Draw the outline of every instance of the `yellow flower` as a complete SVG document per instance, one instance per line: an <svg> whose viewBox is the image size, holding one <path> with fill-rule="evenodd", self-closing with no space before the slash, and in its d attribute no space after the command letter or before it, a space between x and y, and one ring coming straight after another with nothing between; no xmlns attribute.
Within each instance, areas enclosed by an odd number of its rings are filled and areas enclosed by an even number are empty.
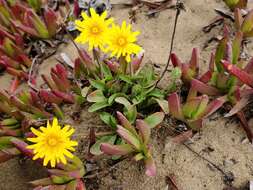
<svg viewBox="0 0 253 190"><path fill-rule="evenodd" d="M133 54L137 54L143 49L138 45L134 43L137 41L137 36L139 35L139 31L132 32L131 30L131 26L129 23L128 27L126 23L124 20L121 27L113 24L108 35L108 44L109 46L107 50L111 51L112 52L111 56L117 56L118 58L121 56L125 57L126 61L129 62L131 61L131 55Z"/></svg>
<svg viewBox="0 0 253 190"><path fill-rule="evenodd" d="M103 50L104 50L105 41L106 35L109 29L108 27L113 23L113 19L112 18L108 19L106 19L107 15L107 11L103 12L103 13L100 17L100 15L96 13L94 9L90 9L91 17L89 17L86 13L82 12L83 21L77 20L75 23L77 28L81 33L75 40L76 42L84 44L84 43L88 42L89 44L89 51L93 48L99 48Z"/></svg>
<svg viewBox="0 0 253 190"><path fill-rule="evenodd" d="M70 125L65 125L62 129L58 122L57 118L54 118L53 121L52 125L51 125L48 120L47 125L47 127L40 127L40 131L33 128L31 128L31 131L38 137L32 138L27 138L27 140L32 142L36 144L27 146L27 148L32 149L35 155L34 154L33 160L39 159L39 158L43 159L44 157L43 165L46 167L49 161L51 163L51 167L55 167L57 163L61 163L66 164L67 162L66 157L73 158L73 154L69 151L74 151L76 150L72 147L77 145L79 144L75 141L70 140L70 136L74 133L74 129L69 126Z"/></svg>

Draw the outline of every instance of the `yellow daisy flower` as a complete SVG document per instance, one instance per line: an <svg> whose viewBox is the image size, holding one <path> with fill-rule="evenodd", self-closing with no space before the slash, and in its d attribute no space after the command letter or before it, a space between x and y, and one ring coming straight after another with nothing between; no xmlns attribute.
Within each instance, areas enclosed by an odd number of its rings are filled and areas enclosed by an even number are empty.
<svg viewBox="0 0 253 190"><path fill-rule="evenodd" d="M131 31L131 27L130 23L128 26L124 20L121 27L113 24L107 37L108 37L108 44L109 46L107 50L111 51L112 52L111 56L117 56L118 59L121 56L125 57L126 61L129 62L131 61L131 55L136 55L143 49L138 45L134 43L137 41L137 36L138 36L140 32L138 31L133 32Z"/></svg>
<svg viewBox="0 0 253 190"><path fill-rule="evenodd" d="M104 48L106 35L108 31L108 27L113 23L113 19L112 18L108 19L106 19L107 15L107 11L103 12L101 16L100 15L96 13L94 9L90 9L91 17L89 17L86 13L82 12L83 21L78 20L74 22L77 28L81 33L75 40L76 42L84 44L88 42L89 44L89 50L91 50L94 48L99 48L103 50Z"/></svg>
<svg viewBox="0 0 253 190"><path fill-rule="evenodd" d="M74 133L74 129L72 128L68 125L65 125L62 129L61 127L58 123L58 122L57 118L54 118L51 126L48 120L47 125L47 127L40 127L40 131L33 128L31 128L31 131L38 137L32 138L27 138L28 141L35 143L35 144L27 146L27 148L32 149L35 155L34 154L33 160L40 159L38 158L44 159L43 164L45 166L47 166L49 161L51 165L51 167L55 167L57 163L60 163L67 164L67 162L66 157L71 158L73 158L73 154L69 151L74 151L76 150L72 147L78 145L77 141L72 141L70 138L73 133Z"/></svg>

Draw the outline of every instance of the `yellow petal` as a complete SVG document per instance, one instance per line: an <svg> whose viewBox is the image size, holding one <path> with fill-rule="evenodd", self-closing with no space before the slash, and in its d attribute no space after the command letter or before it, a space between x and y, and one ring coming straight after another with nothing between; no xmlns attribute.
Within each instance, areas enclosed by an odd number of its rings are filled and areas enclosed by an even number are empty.
<svg viewBox="0 0 253 190"><path fill-rule="evenodd" d="M41 136L42 134L42 133L34 128L31 128L32 133L36 135L37 136Z"/></svg>
<svg viewBox="0 0 253 190"><path fill-rule="evenodd" d="M52 127L54 127L58 126L58 119L54 117L52 125Z"/></svg>

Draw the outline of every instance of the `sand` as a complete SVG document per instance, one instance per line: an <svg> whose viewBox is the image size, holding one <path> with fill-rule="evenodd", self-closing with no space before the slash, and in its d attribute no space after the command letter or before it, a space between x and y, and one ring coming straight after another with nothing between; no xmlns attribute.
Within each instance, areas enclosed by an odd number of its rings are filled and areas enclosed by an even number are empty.
<svg viewBox="0 0 253 190"><path fill-rule="evenodd" d="M139 163L127 160L120 162L110 174L89 181L87 189L112 190L168 190L166 182L166 176L174 173L178 186L183 190L221 190L227 186L224 182L224 175L212 166L205 160L191 151L183 145L178 145L171 142L171 138L168 134L166 127L154 130L152 134L153 147L153 151L158 171L157 177L151 178L145 177L143 166ZM216 165L226 173L234 174L234 181L230 184L239 189L243 189L249 181L253 179L253 152L252 145L245 139L246 135L237 122L230 122L231 118L223 118L221 113L217 113L210 119L204 122L204 126L200 133L195 135L188 146L197 153ZM217 15L213 8L225 8L224 4L219 0L184 0L186 12L182 12L179 18L174 50L183 61L189 60L192 48L195 47L199 48L201 52L200 67L202 72L208 65L210 52L215 49L215 43L211 43L206 49L203 49L204 43L209 39L220 34L223 27L219 26L213 29L210 33L206 34L202 32L202 28L212 21ZM148 18L145 14L145 9L137 13L137 20L133 27L141 31L140 40L140 44L145 48L145 62L151 62L159 65L162 67L168 58L168 52L174 19L175 11L171 9L161 12L156 18ZM0 190L27 190L32 188L26 184L31 180L38 178L45 173L33 168L37 165L24 160L21 164L18 158L1 164L0 181ZM81 115L81 123L75 123L70 119L67 120L77 128L75 138L83 142L90 127L103 127L97 116L89 113L84 109ZM40 73L46 73L56 62L54 58L62 52L74 57L72 50L72 44L61 46L56 54L44 62L40 67ZM117 21L128 20L128 16L129 9L114 9L112 14ZM79 143L83 146L78 149L82 159L86 148L84 143ZM6 76L2 76L0 79L6 86ZM252 48L247 48L248 53L252 55Z"/></svg>

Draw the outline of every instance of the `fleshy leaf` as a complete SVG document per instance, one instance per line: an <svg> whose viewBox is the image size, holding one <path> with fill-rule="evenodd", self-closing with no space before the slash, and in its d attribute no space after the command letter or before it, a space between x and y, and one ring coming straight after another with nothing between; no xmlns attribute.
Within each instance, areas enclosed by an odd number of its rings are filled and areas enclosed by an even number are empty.
<svg viewBox="0 0 253 190"><path fill-rule="evenodd" d="M191 85L192 88L203 94L209 95L212 96L219 95L220 93L218 89L214 87L208 85L196 79L193 79Z"/></svg>
<svg viewBox="0 0 253 190"><path fill-rule="evenodd" d="M104 95L102 90L98 90L94 91L87 96L87 101L90 102L103 102L107 101L106 97Z"/></svg>
<svg viewBox="0 0 253 190"><path fill-rule="evenodd" d="M149 158L145 160L145 164L146 170L145 174L150 177L152 177L156 175L156 168L155 163L152 157L149 157Z"/></svg>
<svg viewBox="0 0 253 190"><path fill-rule="evenodd" d="M110 105L107 103L109 102L105 101L103 102L99 102L95 103L91 106L89 107L88 111L91 112L95 112L104 108Z"/></svg>
<svg viewBox="0 0 253 190"><path fill-rule="evenodd" d="M199 66L199 52L197 48L193 48L192 52L192 56L190 61L189 66L192 70L197 71Z"/></svg>
<svg viewBox="0 0 253 190"><path fill-rule="evenodd" d="M234 65L233 65L227 61L222 61L222 63L226 70L231 74L235 76L239 79L244 83L250 86L251 87L253 87L253 77L243 70L240 69Z"/></svg>
<svg viewBox="0 0 253 190"><path fill-rule="evenodd" d="M169 109L168 102L166 100L160 99L155 98L154 100L158 103L160 107L165 114L169 114Z"/></svg>
<svg viewBox="0 0 253 190"><path fill-rule="evenodd" d="M137 137L138 135L134 127L128 120L121 112L117 111L117 118L122 126L128 130L132 133Z"/></svg>
<svg viewBox="0 0 253 190"><path fill-rule="evenodd" d="M130 145L126 144L118 145L114 145L106 143L102 143L100 147L100 149L104 154L111 155L116 155L121 156L129 154L134 151Z"/></svg>
<svg viewBox="0 0 253 190"><path fill-rule="evenodd" d="M142 138L144 144L147 145L149 141L151 133L151 129L144 120L137 120L136 122L136 126L139 131Z"/></svg>
<svg viewBox="0 0 253 190"><path fill-rule="evenodd" d="M140 150L141 150L141 143L137 137L128 130L119 125L118 124L117 132L121 138L123 138L128 144L132 145L135 149Z"/></svg>
<svg viewBox="0 0 253 190"><path fill-rule="evenodd" d="M242 24L241 29L244 34L245 38L246 37L252 36L253 32L253 10L251 10L244 19L244 22Z"/></svg>
<svg viewBox="0 0 253 190"><path fill-rule="evenodd" d="M144 119L144 120L148 125L150 128L154 128L161 124L165 116L166 115L162 112L157 112L153 114Z"/></svg>
<svg viewBox="0 0 253 190"><path fill-rule="evenodd" d="M171 94L168 98L168 102L171 115L177 119L182 120L184 119L183 113L182 112L180 100L178 95L176 94L178 93L175 93Z"/></svg>
<svg viewBox="0 0 253 190"><path fill-rule="evenodd" d="M100 113L100 119L106 124L110 126L114 129L118 128L117 127L117 122L114 116L109 113L105 112L101 112L103 113Z"/></svg>
<svg viewBox="0 0 253 190"><path fill-rule="evenodd" d="M118 136L115 135L111 136L104 136L102 137L98 140L97 140L95 144L91 146L90 150L91 154L96 155L100 155L104 153L102 152L101 152L100 148L101 144L107 143L111 144L115 144L114 143L117 137Z"/></svg>

